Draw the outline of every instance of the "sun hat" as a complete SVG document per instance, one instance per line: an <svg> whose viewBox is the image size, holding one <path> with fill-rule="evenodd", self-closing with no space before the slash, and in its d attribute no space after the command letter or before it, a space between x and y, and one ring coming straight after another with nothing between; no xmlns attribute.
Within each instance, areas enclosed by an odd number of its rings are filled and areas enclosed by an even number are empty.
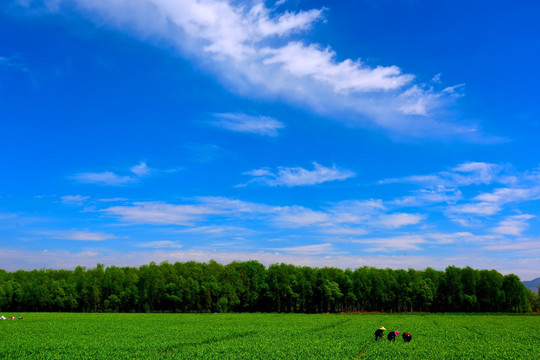
<svg viewBox="0 0 540 360"><path fill-rule="evenodd" d="M386 328L384 327L380 327L379 330L386 330Z"/></svg>

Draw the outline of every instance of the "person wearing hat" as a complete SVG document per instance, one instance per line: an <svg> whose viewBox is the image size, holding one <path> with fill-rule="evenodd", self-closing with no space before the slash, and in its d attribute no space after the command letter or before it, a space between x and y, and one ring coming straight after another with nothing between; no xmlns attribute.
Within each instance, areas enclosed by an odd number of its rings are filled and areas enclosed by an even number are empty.
<svg viewBox="0 0 540 360"><path fill-rule="evenodd" d="M383 327L381 327L375 331L375 339L377 342L379 338L384 338L384 334L383 333L386 329Z"/></svg>

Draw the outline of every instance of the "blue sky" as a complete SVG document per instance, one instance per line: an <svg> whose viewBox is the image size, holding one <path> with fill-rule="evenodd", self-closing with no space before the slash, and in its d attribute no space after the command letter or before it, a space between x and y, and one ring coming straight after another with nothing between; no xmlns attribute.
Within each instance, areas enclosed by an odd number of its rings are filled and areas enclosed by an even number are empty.
<svg viewBox="0 0 540 360"><path fill-rule="evenodd" d="M540 166L538 85L540 56L540 4L532 1L492 2L399 0L319 1L131 0L9 0L0 4L0 145L3 175L0 179L0 252L4 269L93 267L97 263L137 266L149 262L258 260L267 265L279 262L313 266L414 268L464 266L514 273L527 280L540 276Z"/></svg>

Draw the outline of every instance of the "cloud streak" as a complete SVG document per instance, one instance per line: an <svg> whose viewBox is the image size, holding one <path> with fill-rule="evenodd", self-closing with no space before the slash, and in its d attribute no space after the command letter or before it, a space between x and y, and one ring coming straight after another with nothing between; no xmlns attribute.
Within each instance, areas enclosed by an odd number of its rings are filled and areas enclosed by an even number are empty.
<svg viewBox="0 0 540 360"><path fill-rule="evenodd" d="M460 164L448 171L442 171L434 174L422 175L417 175L400 178L392 178L379 181L380 184L403 183L409 183L418 184L436 187L445 187L450 188L473 185L490 184L494 182L504 182L507 178L499 175L504 168L500 165L482 162L466 162Z"/></svg>
<svg viewBox="0 0 540 360"><path fill-rule="evenodd" d="M100 185L111 186L121 186L136 183L142 178L149 175L151 173L151 169L147 166L145 162L142 162L130 168L130 175L120 175L111 171L97 172L85 172L76 174L71 177L74 180L80 183Z"/></svg>
<svg viewBox="0 0 540 360"><path fill-rule="evenodd" d="M233 91L250 97L278 99L356 126L377 126L394 133L423 137L428 136L444 137L451 136L474 138L481 137L475 127L458 125L442 121L439 114L456 97L457 91L462 85L448 86L438 91L424 85L414 83L415 75L403 73L397 65L384 66L380 65L369 66L360 59L338 60L338 54L332 48L303 40L301 35L325 19L325 9L312 9L293 12L267 8L262 1L190 0L175 1L165 0L41 0L48 11L76 10L96 21L146 40L158 39L170 43L188 58L215 75ZM230 119L226 126L247 129L235 119L231 124Z"/></svg>
<svg viewBox="0 0 540 360"><path fill-rule="evenodd" d="M325 167L315 162L313 164L314 169L310 170L300 167L280 167L275 171L265 168L249 171L244 174L253 176L249 182L253 182L262 184L273 187L278 186L285 186L289 187L321 184L325 182L343 180L357 176L352 170L339 169L334 165L331 167Z"/></svg>
<svg viewBox="0 0 540 360"><path fill-rule="evenodd" d="M508 235L519 236L527 229L528 225L528 221L536 216L526 214L518 215L508 217L501 221L497 227L493 229L493 232L504 235Z"/></svg>
<svg viewBox="0 0 540 360"><path fill-rule="evenodd" d="M111 234L99 232L81 231L56 231L52 232L44 232L41 234L53 239L67 240L76 241L85 241L98 242L107 240L116 239L117 237Z"/></svg>
<svg viewBox="0 0 540 360"><path fill-rule="evenodd" d="M265 116L252 116L240 113L219 113L214 115L218 120L212 122L213 125L227 129L231 131L246 133L250 133L260 135L274 137L278 136L278 130L283 128L284 124L274 118Z"/></svg>

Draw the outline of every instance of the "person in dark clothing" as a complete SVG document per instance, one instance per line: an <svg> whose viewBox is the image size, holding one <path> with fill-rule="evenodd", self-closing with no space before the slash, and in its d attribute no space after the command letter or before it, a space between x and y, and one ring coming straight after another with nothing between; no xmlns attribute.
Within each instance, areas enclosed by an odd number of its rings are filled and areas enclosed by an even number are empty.
<svg viewBox="0 0 540 360"><path fill-rule="evenodd" d="M410 333L406 332L402 335L404 341L406 342L410 342L412 338L412 335Z"/></svg>
<svg viewBox="0 0 540 360"><path fill-rule="evenodd" d="M398 331L391 331L388 335L387 337L389 341L395 341L396 337L400 334L399 333Z"/></svg>
<svg viewBox="0 0 540 360"><path fill-rule="evenodd" d="M384 334L383 333L386 329L383 327L380 328L375 331L375 339L377 342L379 338L384 338Z"/></svg>

